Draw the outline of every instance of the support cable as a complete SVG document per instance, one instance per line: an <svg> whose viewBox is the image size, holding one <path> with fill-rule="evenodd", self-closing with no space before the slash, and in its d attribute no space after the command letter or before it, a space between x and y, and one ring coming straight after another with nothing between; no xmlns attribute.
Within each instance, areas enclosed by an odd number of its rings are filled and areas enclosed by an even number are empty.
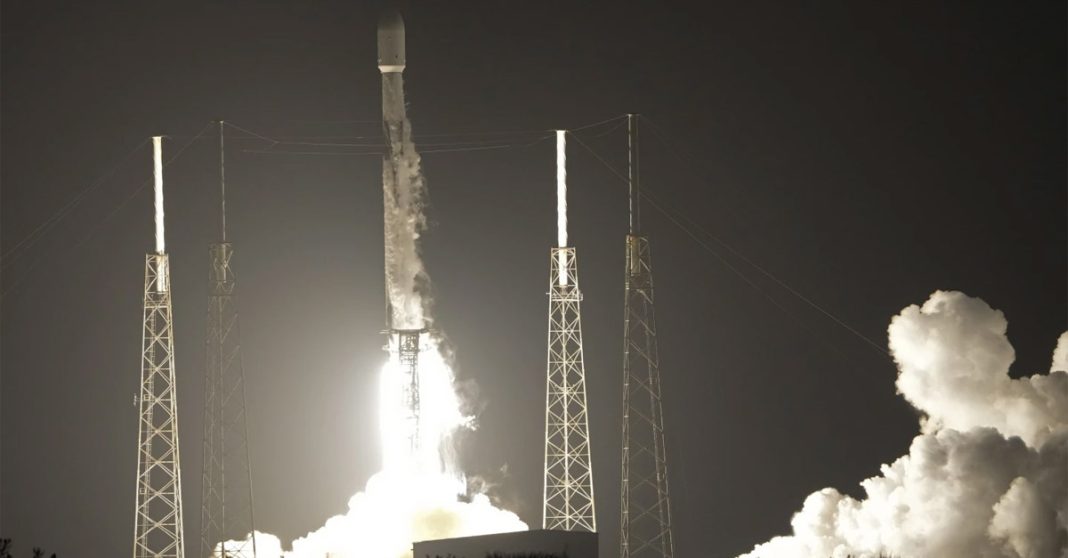
<svg viewBox="0 0 1068 558"><path fill-rule="evenodd" d="M85 188L38 226L19 242L0 257L0 262L8 264L19 259L26 251L15 254L21 249L30 247L63 219L91 193L100 187L142 147L148 143L149 139L145 138L109 170Z"/></svg>
<svg viewBox="0 0 1068 558"><path fill-rule="evenodd" d="M798 319L736 266L720 254L707 242L693 231L696 230L766 277L809 306L815 309L841 327L858 338L883 355L891 356L887 350L815 302L784 282L769 271L743 255L737 250L681 214L656 199L650 193L642 191L638 194L702 248L712 255L747 284L759 292L777 308L795 319ZM628 178L620 172L580 139L576 137L576 141L588 151L611 172L625 183L629 183Z"/></svg>
<svg viewBox="0 0 1068 558"><path fill-rule="evenodd" d="M87 233L82 236L76 243L69 245L68 251L77 249L96 234L99 230L150 184L152 184L152 179L147 179L135 190L114 208L103 218L90 227ZM58 261L62 258L49 257L39 259L32 263L22 275L0 293L0 300L4 299L20 285L30 275L42 261ZM164 167L171 165L198 139L214 124L209 122L190 140L179 149L169 159L164 162Z"/></svg>

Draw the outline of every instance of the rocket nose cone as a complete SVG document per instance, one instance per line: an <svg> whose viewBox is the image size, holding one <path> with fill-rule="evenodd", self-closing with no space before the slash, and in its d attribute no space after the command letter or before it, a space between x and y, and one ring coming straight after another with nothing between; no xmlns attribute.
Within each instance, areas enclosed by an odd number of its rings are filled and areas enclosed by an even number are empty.
<svg viewBox="0 0 1068 558"><path fill-rule="evenodd" d="M377 32L378 38L378 64L381 72L386 73L403 72L405 65L405 34L403 20L399 12L394 9L387 9L380 18Z"/></svg>
<svg viewBox="0 0 1068 558"><path fill-rule="evenodd" d="M390 8L384 11L379 19L378 28L379 33L395 33L399 32L403 33L404 29L404 22L398 10Z"/></svg>

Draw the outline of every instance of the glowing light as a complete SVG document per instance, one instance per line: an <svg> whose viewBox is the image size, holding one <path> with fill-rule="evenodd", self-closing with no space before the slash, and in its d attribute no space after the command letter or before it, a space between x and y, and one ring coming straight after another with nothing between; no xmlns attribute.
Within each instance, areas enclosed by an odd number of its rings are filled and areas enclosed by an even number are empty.
<svg viewBox="0 0 1068 558"><path fill-rule="evenodd" d="M439 340L426 333L419 353L420 407L419 443L414 451L408 435L410 431L409 414L401 396L401 383L407 380L399 355L396 335L390 338L389 358L380 371L379 414L383 468L368 480L364 490L351 496L346 513L329 518L322 527L292 542L292 550L285 551L278 537L267 533L255 533L258 556L298 558L412 558L412 542L417 541L525 530L529 528L514 513L496 507L485 493L470 493L465 477L456 470L450 438L458 429L470 426L472 419L461 412L460 400L453 387L454 375L442 353ZM242 541L226 541L215 548L247 548L250 556L252 545Z"/></svg>
<svg viewBox="0 0 1068 558"><path fill-rule="evenodd" d="M420 401L418 439L416 445L411 444L412 418L401 394L408 379L405 368L400 362L396 336L390 336L390 355L380 374L379 424L383 456L383 471L398 473L406 472L447 474L453 466L443 454L450 448L443 446L452 432L471 421L460 412L460 402L452 386L453 375L438 349L438 342L428 334L424 334L418 361Z"/></svg>
<svg viewBox="0 0 1068 558"><path fill-rule="evenodd" d="M153 136L154 185L155 199L155 229L156 251L159 255L165 253L164 224L163 193L162 164L162 154L161 143L162 137L158 136Z"/></svg>
<svg viewBox="0 0 1068 558"><path fill-rule="evenodd" d="M568 242L567 227L567 218L566 149L565 130L556 130L556 141L557 189L557 212L558 234L558 247L562 248L566 247ZM564 251L558 252L559 283L562 287L567 284L566 256Z"/></svg>

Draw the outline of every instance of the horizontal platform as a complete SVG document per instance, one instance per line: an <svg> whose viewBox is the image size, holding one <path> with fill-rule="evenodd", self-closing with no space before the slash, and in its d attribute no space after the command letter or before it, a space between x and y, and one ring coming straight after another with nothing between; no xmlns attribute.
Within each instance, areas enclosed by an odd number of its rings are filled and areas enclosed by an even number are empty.
<svg viewBox="0 0 1068 558"><path fill-rule="evenodd" d="M533 530L488 535L416 542L414 546L413 558L584 558L598 558L598 533L581 531Z"/></svg>

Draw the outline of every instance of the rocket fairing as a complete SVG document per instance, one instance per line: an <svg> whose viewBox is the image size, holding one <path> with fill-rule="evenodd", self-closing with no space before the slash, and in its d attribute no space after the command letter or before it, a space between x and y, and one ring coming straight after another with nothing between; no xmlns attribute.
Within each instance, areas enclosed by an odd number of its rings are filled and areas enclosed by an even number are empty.
<svg viewBox="0 0 1068 558"><path fill-rule="evenodd" d="M378 42L378 66L382 76L382 105L385 131L392 150L397 148L392 145L399 139L406 118L405 101L403 87L403 72L405 68L405 34L403 20L398 11L386 11L380 19L377 32Z"/></svg>
<svg viewBox="0 0 1068 558"><path fill-rule="evenodd" d="M377 34L378 38L378 62L380 71L384 74L389 73L402 73L405 68L405 33L403 20L398 11L390 10L384 12L379 22Z"/></svg>
<svg viewBox="0 0 1068 558"><path fill-rule="evenodd" d="M394 227L392 220L396 218L394 205L398 202L398 181L405 180L407 170L404 166L406 144L410 139L410 131L406 114L403 77L405 65L405 36L403 19L397 10L387 9L380 18L377 31L378 45L378 64L382 81L382 107L383 129L387 150L383 163L383 181L385 209L385 222L386 324L388 330L403 324L396 323L392 298L396 256L391 231Z"/></svg>

